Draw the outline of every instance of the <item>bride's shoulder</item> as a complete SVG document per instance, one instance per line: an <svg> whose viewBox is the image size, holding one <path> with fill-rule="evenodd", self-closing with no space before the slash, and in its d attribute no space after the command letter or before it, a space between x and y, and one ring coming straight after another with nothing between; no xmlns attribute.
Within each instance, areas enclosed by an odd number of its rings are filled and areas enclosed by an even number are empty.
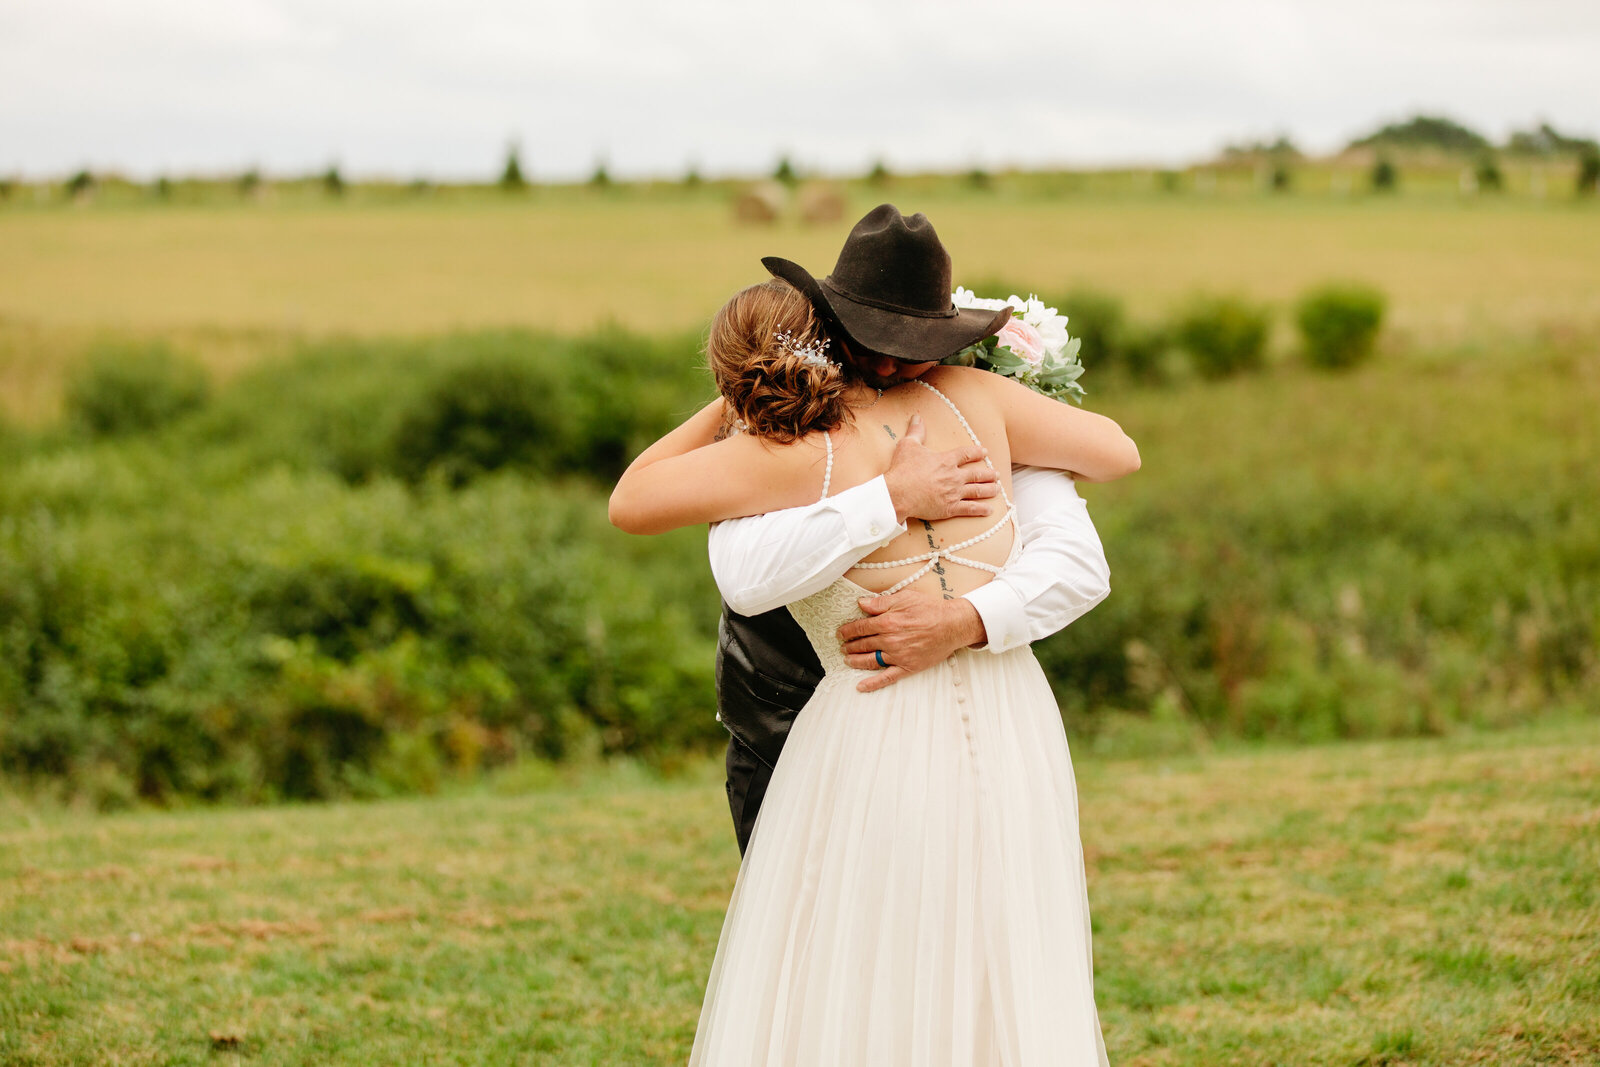
<svg viewBox="0 0 1600 1067"><path fill-rule="evenodd" d="M993 405L996 396L995 385L1000 376L992 372L971 367L941 365L932 369L919 379L936 388L947 396L959 407L974 405L986 407Z"/></svg>

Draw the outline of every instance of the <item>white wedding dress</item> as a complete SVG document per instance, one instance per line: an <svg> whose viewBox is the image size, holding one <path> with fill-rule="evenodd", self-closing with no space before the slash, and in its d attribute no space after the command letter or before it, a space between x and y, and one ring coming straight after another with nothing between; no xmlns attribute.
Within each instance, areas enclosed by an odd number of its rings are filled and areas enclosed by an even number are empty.
<svg viewBox="0 0 1600 1067"><path fill-rule="evenodd" d="M845 578L790 606L827 673L796 719L768 787L732 894L696 1032L690 1067L1091 1067L1107 1065L1093 994L1090 926L1074 776L1063 725L1051 689L1030 649L960 651L942 663L871 694L855 690L864 673L847 667L834 631L860 614L857 599L872 593Z"/></svg>

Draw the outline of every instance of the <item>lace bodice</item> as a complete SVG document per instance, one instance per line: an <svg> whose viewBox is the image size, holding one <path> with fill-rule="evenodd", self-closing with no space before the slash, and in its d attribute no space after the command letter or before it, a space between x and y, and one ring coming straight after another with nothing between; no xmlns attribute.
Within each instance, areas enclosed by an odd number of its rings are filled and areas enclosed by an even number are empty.
<svg viewBox="0 0 1600 1067"><path fill-rule="evenodd" d="M830 674L848 669L837 634L838 628L847 622L864 616L858 604L859 598L877 595L842 577L818 592L789 605L789 610L804 631L818 657L825 672Z"/></svg>

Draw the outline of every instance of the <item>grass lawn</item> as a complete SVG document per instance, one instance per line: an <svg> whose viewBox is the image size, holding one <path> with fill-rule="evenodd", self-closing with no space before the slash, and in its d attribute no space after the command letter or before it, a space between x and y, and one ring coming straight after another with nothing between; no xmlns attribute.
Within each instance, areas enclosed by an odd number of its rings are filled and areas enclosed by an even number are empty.
<svg viewBox="0 0 1600 1067"><path fill-rule="evenodd" d="M684 1061L737 861L716 765L705 761L666 781L621 767L571 781L499 782L442 797L274 809L137 812L99 817L42 809L0 795L0 1062L19 1065L86 1063L459 1063L652 1064ZM1078 770L1096 937L1098 999L1114 1064L1592 1064L1600 1061L1600 722L1587 718L1453 738L1135 760L1082 757Z"/></svg>

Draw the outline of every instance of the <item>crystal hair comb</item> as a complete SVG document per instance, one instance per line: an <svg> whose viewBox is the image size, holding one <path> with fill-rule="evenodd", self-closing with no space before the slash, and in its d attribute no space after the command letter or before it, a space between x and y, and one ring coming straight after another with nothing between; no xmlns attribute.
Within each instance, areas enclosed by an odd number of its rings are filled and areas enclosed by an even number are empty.
<svg viewBox="0 0 1600 1067"><path fill-rule="evenodd" d="M831 342L825 338L802 345L797 344L790 331L783 331L775 334L775 338L786 351L811 365L826 369L833 369L836 364L825 354Z"/></svg>

